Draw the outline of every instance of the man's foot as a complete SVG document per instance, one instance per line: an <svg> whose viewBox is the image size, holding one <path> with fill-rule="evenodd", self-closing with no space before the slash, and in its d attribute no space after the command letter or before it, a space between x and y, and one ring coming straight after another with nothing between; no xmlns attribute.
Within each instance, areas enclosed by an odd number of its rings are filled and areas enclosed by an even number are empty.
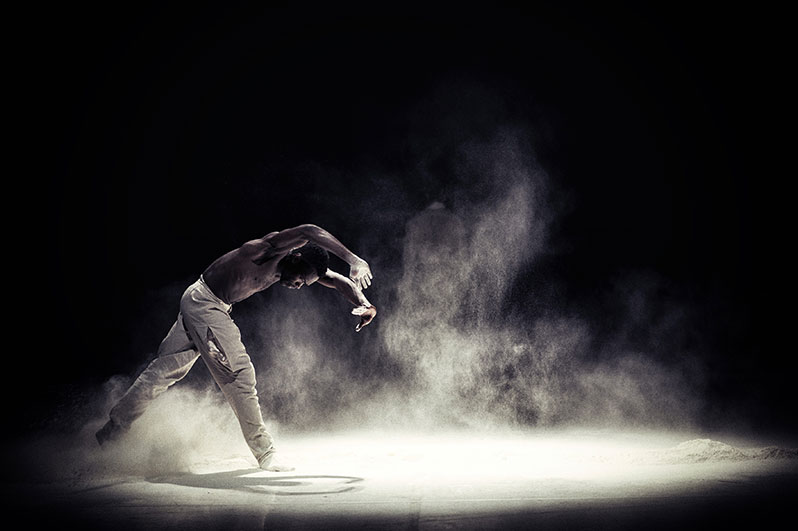
<svg viewBox="0 0 798 531"><path fill-rule="evenodd" d="M264 470L275 472L286 472L295 470L294 467L281 462L277 456L274 449L272 449L259 460L259 467Z"/></svg>
<svg viewBox="0 0 798 531"><path fill-rule="evenodd" d="M126 430L112 420L109 420L95 435L98 442L101 445L107 442L116 440L119 436L123 434Z"/></svg>

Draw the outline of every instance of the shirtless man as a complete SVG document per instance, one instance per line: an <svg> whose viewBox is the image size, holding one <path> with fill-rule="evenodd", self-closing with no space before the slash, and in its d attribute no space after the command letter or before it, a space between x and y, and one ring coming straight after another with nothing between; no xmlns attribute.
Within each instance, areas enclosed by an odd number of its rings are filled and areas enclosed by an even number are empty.
<svg viewBox="0 0 798 531"><path fill-rule="evenodd" d="M254 368L242 342L240 332L230 316L232 305L278 282L292 290L316 283L335 289L355 306L352 314L360 317L356 331L369 324L376 315L376 309L361 292L371 284L372 274L367 263L350 251L327 231L311 223L268 234L262 238L250 241L218 258L203 273L183 294L177 319L159 348L157 356L140 375L110 412L110 419L96 434L98 442L102 444L119 436L142 414L150 402L186 375L198 357L202 358L236 414L245 439L261 468L275 472L294 469L276 462L273 439L266 429L258 401ZM350 265L349 278L328 269L328 250Z"/></svg>

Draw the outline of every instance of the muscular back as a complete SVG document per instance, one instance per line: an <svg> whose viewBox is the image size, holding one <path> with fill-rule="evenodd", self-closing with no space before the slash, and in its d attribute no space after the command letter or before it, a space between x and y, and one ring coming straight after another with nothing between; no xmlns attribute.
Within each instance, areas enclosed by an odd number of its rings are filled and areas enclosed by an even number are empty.
<svg viewBox="0 0 798 531"><path fill-rule="evenodd" d="M253 294L269 287L279 279L277 264L289 252L291 248L278 249L269 242L277 233L271 233L263 238L249 241L239 248L229 252L214 261L203 273L203 278L213 292L224 301L230 304L246 299Z"/></svg>
<svg viewBox="0 0 798 531"><path fill-rule="evenodd" d="M347 262L350 266L350 278L364 290L370 283L372 276L368 264L349 250L329 232L313 224L304 224L292 228L270 233L260 239L252 240L214 261L204 272L203 276L207 284L216 295L228 303L233 304L269 287L280 279L279 262L293 250L301 247L310 241ZM303 278L296 286L296 290L304 283L314 283L319 277L314 274L314 279Z"/></svg>

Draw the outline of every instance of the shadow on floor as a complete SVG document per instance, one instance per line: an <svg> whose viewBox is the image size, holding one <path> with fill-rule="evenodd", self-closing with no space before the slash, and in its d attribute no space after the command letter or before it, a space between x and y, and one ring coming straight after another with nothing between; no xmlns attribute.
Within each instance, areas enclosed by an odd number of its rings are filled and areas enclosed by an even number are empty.
<svg viewBox="0 0 798 531"><path fill-rule="evenodd" d="M203 474L187 474L176 476L165 476L146 479L152 483L165 483L182 486L211 489L237 490L241 491L288 496L338 494L363 489L358 484L363 482L363 478L350 476L322 475L253 475L264 472L257 468L249 468L222 472Z"/></svg>

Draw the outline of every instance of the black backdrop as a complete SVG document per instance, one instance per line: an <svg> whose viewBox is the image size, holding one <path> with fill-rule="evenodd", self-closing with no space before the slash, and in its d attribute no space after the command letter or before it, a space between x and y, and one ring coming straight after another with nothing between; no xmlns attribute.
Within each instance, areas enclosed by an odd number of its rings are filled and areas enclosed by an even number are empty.
<svg viewBox="0 0 798 531"><path fill-rule="evenodd" d="M376 247L374 233L388 228L371 222L374 175L389 175L408 211L419 210L452 190L446 152L462 140L490 136L499 125L532 129L537 156L567 205L551 236L559 252L523 286L531 290L556 277L565 304L598 318L609 310L592 295L622 270L655 270L685 299L698 304L714 401L744 406L756 425L793 429L791 382L796 363L781 339L790 336L788 245L787 212L788 149L787 54L780 13L665 5L658 8L550 7L526 11L510 9L274 10L212 6L128 7L46 7L12 18L19 30L10 51L15 74L5 81L14 88L12 157L23 162L7 175L8 258L21 272L11 279L15 338L23 341L7 367L7 378L36 382L25 400L8 408L20 425L34 424L73 391L135 368L168 328L177 302L159 300L159 289L191 281L215 257L252 237L307 221L323 225L364 256L379 255L388 264L394 257ZM164 320L152 323L154 305L168 303ZM414 172L421 151L432 172ZM370 296L380 302L380 271Z"/></svg>

